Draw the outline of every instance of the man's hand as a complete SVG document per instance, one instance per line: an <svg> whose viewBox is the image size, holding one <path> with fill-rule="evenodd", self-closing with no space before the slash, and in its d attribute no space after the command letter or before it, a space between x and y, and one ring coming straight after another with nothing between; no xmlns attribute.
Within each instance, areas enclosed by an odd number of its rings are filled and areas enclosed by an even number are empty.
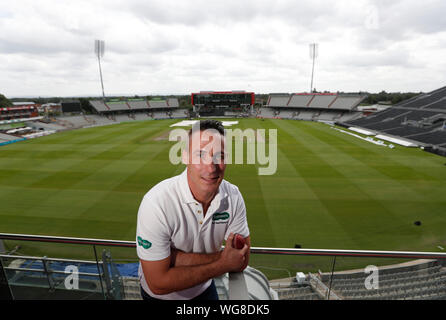
<svg viewBox="0 0 446 320"><path fill-rule="evenodd" d="M223 268L229 272L242 272L246 266L246 262L247 253L250 247L245 243L242 249L238 250L232 246L234 236L231 232L227 239L225 247L218 262L222 264Z"/></svg>

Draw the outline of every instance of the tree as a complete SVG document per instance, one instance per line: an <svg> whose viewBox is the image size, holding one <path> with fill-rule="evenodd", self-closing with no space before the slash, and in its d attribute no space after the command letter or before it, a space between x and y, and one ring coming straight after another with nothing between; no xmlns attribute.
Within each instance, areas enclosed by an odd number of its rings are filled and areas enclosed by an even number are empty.
<svg viewBox="0 0 446 320"><path fill-rule="evenodd" d="M13 105L13 103L7 98L2 94L0 94L0 107L12 107Z"/></svg>
<svg viewBox="0 0 446 320"><path fill-rule="evenodd" d="M81 108L84 112L88 114L93 113L94 113L94 111L88 99L86 98L80 98L79 100Z"/></svg>

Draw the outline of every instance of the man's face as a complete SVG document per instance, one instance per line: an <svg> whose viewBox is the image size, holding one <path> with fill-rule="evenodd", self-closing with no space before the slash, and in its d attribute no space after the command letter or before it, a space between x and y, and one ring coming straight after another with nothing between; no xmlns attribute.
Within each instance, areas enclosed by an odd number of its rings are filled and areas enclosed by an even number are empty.
<svg viewBox="0 0 446 320"><path fill-rule="evenodd" d="M193 132L189 140L189 152L183 156L187 156L187 165L190 182L190 186L193 193L197 193L197 191L201 194L216 193L223 179L226 166L224 162L224 137L215 130L204 130L202 131Z"/></svg>

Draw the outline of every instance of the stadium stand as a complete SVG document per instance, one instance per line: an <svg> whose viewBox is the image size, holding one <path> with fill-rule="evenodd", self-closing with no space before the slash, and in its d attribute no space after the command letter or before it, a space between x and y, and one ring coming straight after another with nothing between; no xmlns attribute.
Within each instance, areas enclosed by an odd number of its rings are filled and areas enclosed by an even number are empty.
<svg viewBox="0 0 446 320"><path fill-rule="evenodd" d="M90 121L88 121L86 117L82 116L73 116L67 117L69 116L65 116L63 117L58 117L59 123L61 120L63 121L71 123L72 126L76 128L79 128L92 124Z"/></svg>
<svg viewBox="0 0 446 320"><path fill-rule="evenodd" d="M309 104L308 107L315 108L319 108L317 109L324 108L328 108L331 104L337 97L336 95L314 95Z"/></svg>
<svg viewBox="0 0 446 320"><path fill-rule="evenodd" d="M321 300L321 299L317 293L315 293L311 286L305 286L301 287L297 287L293 288L294 287L276 289L277 292L280 300Z"/></svg>
<svg viewBox="0 0 446 320"><path fill-rule="evenodd" d="M137 120L147 120L149 119L149 115L146 113L134 113L134 119Z"/></svg>
<svg viewBox="0 0 446 320"><path fill-rule="evenodd" d="M314 116L314 112L312 111L300 111L299 115L299 119L304 120L312 120Z"/></svg>
<svg viewBox="0 0 446 320"><path fill-rule="evenodd" d="M331 282L331 288L336 294L344 299L353 300L359 299L370 300L406 299L409 300L415 299L419 300L426 299L433 300L446 298L446 269L437 260L420 260L412 263L387 267L383 267L379 269L379 284L377 289L367 289L365 285L367 275L363 270L355 272L343 272L331 274L320 274L321 279L328 287Z"/></svg>
<svg viewBox="0 0 446 320"><path fill-rule="evenodd" d="M177 109L179 110L172 110L171 113L171 118L183 118L188 117L188 112L186 110L182 109Z"/></svg>
<svg viewBox="0 0 446 320"><path fill-rule="evenodd" d="M356 106L360 104L360 102L365 98L362 96L356 97L342 96L338 96L336 100L329 106L329 108L334 109L344 109L344 106Z"/></svg>
<svg viewBox="0 0 446 320"><path fill-rule="evenodd" d="M277 116L275 110L271 108L261 108L259 113L258 116L264 118L273 118Z"/></svg>
<svg viewBox="0 0 446 320"><path fill-rule="evenodd" d="M286 107L290 99L289 95L281 96L283 95L271 95L269 98L267 106L277 107Z"/></svg>
<svg viewBox="0 0 446 320"><path fill-rule="evenodd" d="M135 110L141 110L148 109L149 107L149 106L145 100L139 100L137 101L133 100L129 100L128 103L130 107L130 109Z"/></svg>
<svg viewBox="0 0 446 320"><path fill-rule="evenodd" d="M446 130L434 130L436 131L428 132L428 133L409 135L405 137L407 137L413 140L419 141L428 144L443 146L446 144Z"/></svg>
<svg viewBox="0 0 446 320"><path fill-rule="evenodd" d="M101 100L90 100L89 102L98 113L110 111L110 108Z"/></svg>
<svg viewBox="0 0 446 320"><path fill-rule="evenodd" d="M260 108L257 113L257 117L268 118L273 118L292 119L296 120L317 121L345 121L358 118L358 117L362 116L362 112L355 112L336 110L320 110L316 109L314 110L290 108Z"/></svg>
<svg viewBox="0 0 446 320"><path fill-rule="evenodd" d="M446 87L442 87L429 93L421 94L414 97L405 101L402 101L394 106L408 108L422 108L420 109L429 108L433 108L433 106L440 109L444 109L446 105L446 100L445 102L446 94Z"/></svg>
<svg viewBox="0 0 446 320"><path fill-rule="evenodd" d="M274 108L305 108L324 109L331 108L329 109L352 110L358 106L362 100L367 97L364 95L343 94L325 93L321 94L317 93L300 93L291 95L285 94L271 94L268 99L266 106Z"/></svg>
<svg viewBox="0 0 446 320"><path fill-rule="evenodd" d="M166 102L167 101L147 101L148 104L150 108L155 108L153 109L160 108L165 108L169 107Z"/></svg>
<svg viewBox="0 0 446 320"><path fill-rule="evenodd" d="M171 118L168 112L166 111L154 111L153 114L153 118L156 119L169 119Z"/></svg>
<svg viewBox="0 0 446 320"><path fill-rule="evenodd" d="M110 119L105 116L101 115L88 115L87 118L88 118L91 125L99 125L97 126L104 125L108 125L116 122Z"/></svg>
<svg viewBox="0 0 446 320"><path fill-rule="evenodd" d="M363 114L355 109L366 96L358 94L312 93L299 93L295 94L270 94L265 107L261 108L256 116L267 118L277 118L301 120L312 121L348 121L359 117Z"/></svg>
<svg viewBox="0 0 446 320"><path fill-rule="evenodd" d="M427 146L439 146L441 150L446 145L446 87L444 87L425 94L421 94L405 101L403 101L387 109L362 118L349 120L341 119L337 121L345 126L351 126L360 127L372 130L377 133L388 134L417 142L422 145Z"/></svg>
<svg viewBox="0 0 446 320"><path fill-rule="evenodd" d="M106 102L106 105L109 107L110 111L117 111L128 110L130 109L129 105L125 102Z"/></svg>
<svg viewBox="0 0 446 320"><path fill-rule="evenodd" d="M134 99L130 99L127 101L115 100L103 102L102 100L90 100L90 103L97 113L112 112L134 110L147 111L150 109L166 109L179 108L179 103L177 98L169 98L165 100L158 99L154 100Z"/></svg>
<svg viewBox="0 0 446 320"><path fill-rule="evenodd" d="M179 102L178 99L174 98L170 98L168 99L167 100L167 107L176 108L180 107L179 106Z"/></svg>
<svg viewBox="0 0 446 320"><path fill-rule="evenodd" d="M17 138L17 137L12 135L0 133L0 140L1 140L0 142L9 141L16 140Z"/></svg>
<svg viewBox="0 0 446 320"><path fill-rule="evenodd" d="M302 108L307 106L310 101L311 101L312 97L311 95L293 95L290 100L288 104L288 107L298 107Z"/></svg>

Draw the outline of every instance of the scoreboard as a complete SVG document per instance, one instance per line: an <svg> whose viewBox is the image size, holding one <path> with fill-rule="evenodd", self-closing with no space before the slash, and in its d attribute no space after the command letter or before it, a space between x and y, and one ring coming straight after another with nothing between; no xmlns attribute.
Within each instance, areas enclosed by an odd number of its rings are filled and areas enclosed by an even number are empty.
<svg viewBox="0 0 446 320"><path fill-rule="evenodd" d="M254 105L255 100L255 96L253 92L237 91L218 92L216 91L203 91L199 93L191 93L191 102L193 106L214 107L218 107L222 108L227 107L235 107L250 106Z"/></svg>

